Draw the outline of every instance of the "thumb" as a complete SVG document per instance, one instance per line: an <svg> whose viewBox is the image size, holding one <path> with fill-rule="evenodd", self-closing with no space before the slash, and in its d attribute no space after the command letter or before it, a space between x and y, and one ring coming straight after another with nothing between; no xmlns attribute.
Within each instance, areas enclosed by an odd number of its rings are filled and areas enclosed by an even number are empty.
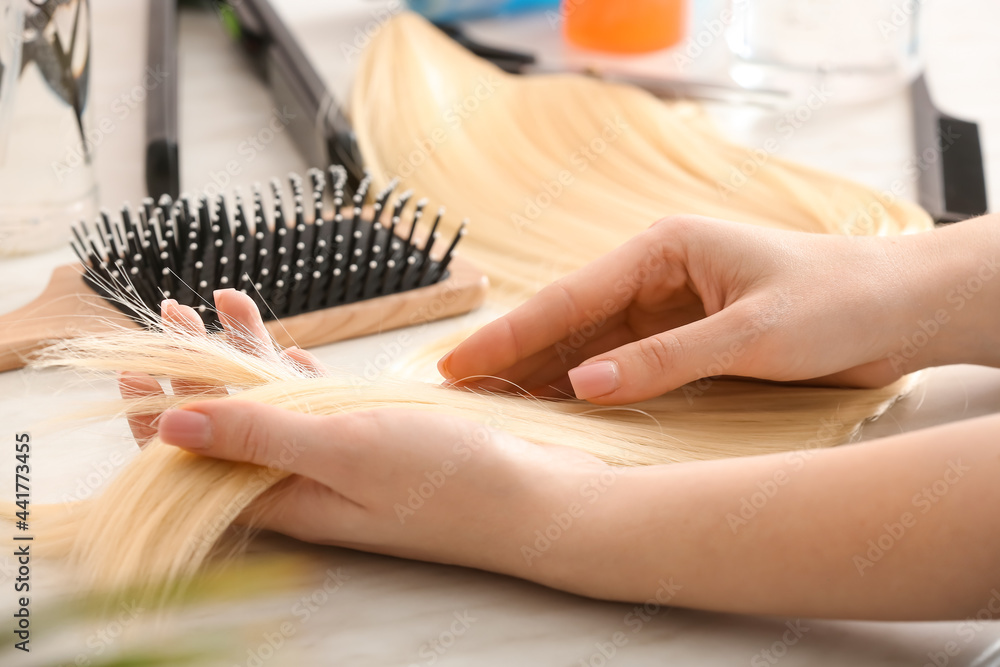
<svg viewBox="0 0 1000 667"><path fill-rule="evenodd" d="M577 398L604 405L617 405L650 399L703 377L735 373L737 363L747 344L756 338L747 334L746 320L737 308L730 308L683 326L630 343L590 359L567 373Z"/></svg>
<svg viewBox="0 0 1000 667"><path fill-rule="evenodd" d="M323 468L325 418L303 414L255 402L229 399L220 399L190 404L182 408L165 411L158 420L158 434L162 442L205 456L233 461L247 462L270 468L312 477Z"/></svg>

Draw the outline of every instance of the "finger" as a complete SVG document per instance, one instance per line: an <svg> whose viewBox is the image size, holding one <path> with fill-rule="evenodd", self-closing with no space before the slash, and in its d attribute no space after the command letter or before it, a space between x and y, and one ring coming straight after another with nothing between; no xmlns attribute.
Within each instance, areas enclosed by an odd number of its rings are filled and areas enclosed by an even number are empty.
<svg viewBox="0 0 1000 667"><path fill-rule="evenodd" d="M590 357L618 346L614 345L603 349L595 349L589 354L581 355L582 348L586 346L592 347L595 340L602 341L609 331L624 328L624 313L619 313L600 325L595 324L583 332L578 332L518 361L509 367L486 378L457 378L450 383L468 385L491 389L502 389L508 382L492 386L493 378L516 382L524 381L547 368L551 367L564 366L563 371L573 367Z"/></svg>
<svg viewBox="0 0 1000 667"><path fill-rule="evenodd" d="M214 299L219 318L227 334L229 342L236 348L253 355L266 358L276 358L276 353L272 339L264 324L257 306L249 296L234 289L215 290Z"/></svg>
<svg viewBox="0 0 1000 667"><path fill-rule="evenodd" d="M706 316L699 298L683 290L671 293L669 307L664 307L662 300L656 304L645 304L638 298L630 305L628 310L612 316L603 324L587 322L566 338L496 374L484 379L458 380L448 383L464 387L489 391L512 391L520 388L546 385L566 377L568 371L590 358L653 334L682 326Z"/></svg>
<svg viewBox="0 0 1000 667"><path fill-rule="evenodd" d="M627 307L640 287L654 273L666 267L669 253L666 238L645 232L608 254L565 278L550 285L519 307L480 329L441 360L438 367L444 378L453 379L478 375L494 375L562 340L587 323L600 325Z"/></svg>
<svg viewBox="0 0 1000 667"><path fill-rule="evenodd" d="M647 400L700 378L724 374L740 375L741 359L753 357L746 348L759 338L759 332L748 335L743 307L733 306L696 322L630 343L589 360L568 373L577 398L604 405L616 405Z"/></svg>
<svg viewBox="0 0 1000 667"><path fill-rule="evenodd" d="M192 307L179 305L178 302L172 299L166 299L161 304L161 316L165 324L177 330L187 332L198 335L207 335L206 329L202 319Z"/></svg>
<svg viewBox="0 0 1000 667"><path fill-rule="evenodd" d="M326 375L326 368L316 356L309 352L295 346L284 349L280 354L294 362L302 368L305 372L318 376L322 376Z"/></svg>
<svg viewBox="0 0 1000 667"><path fill-rule="evenodd" d="M161 316L165 324L179 331L188 332L195 335L208 335L202 319L192 307L179 305L175 300L168 299L161 302ZM176 378L171 380L171 388L175 395L223 394L227 393L223 385Z"/></svg>
<svg viewBox="0 0 1000 667"><path fill-rule="evenodd" d="M163 442L206 456L225 460L247 462L313 478L339 490L344 486L350 489L357 475L355 469L369 439L364 431L357 427L356 414L323 417L308 415L254 402L224 399L201 402L164 412L158 423L158 433Z"/></svg>
<svg viewBox="0 0 1000 667"><path fill-rule="evenodd" d="M158 381L151 375L122 370L119 374L119 390L122 398L127 400L156 395L163 395L164 393ZM128 412L127 417L128 423L133 436L140 448L144 446L158 432L155 423L158 413L140 413Z"/></svg>
<svg viewBox="0 0 1000 667"><path fill-rule="evenodd" d="M523 378L522 382L525 387L533 387L552 384L562 379L567 379L568 371L576 367L582 362L595 356L606 353L636 340L635 334L628 327L619 327L606 333L599 338L584 344L578 349L553 359L549 363Z"/></svg>
<svg viewBox="0 0 1000 667"><path fill-rule="evenodd" d="M552 383L561 378L565 378L568 371L593 356L604 353L636 340L636 335L627 327L615 322L616 326L599 330L592 340L567 339L531 357L516 364L507 370L485 379L458 383L459 386L487 391L513 391L518 387L524 389Z"/></svg>

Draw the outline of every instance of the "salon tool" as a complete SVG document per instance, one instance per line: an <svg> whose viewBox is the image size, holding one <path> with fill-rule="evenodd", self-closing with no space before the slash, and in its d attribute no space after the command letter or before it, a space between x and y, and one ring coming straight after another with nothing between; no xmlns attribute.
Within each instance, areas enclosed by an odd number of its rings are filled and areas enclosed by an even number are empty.
<svg viewBox="0 0 1000 667"><path fill-rule="evenodd" d="M247 53L259 74L267 83L278 107L288 110L288 132L308 164L336 164L346 168L350 187L357 188L364 175L362 159L349 121L323 80L268 0L240 0L214 3L226 27ZM151 0L149 25L148 66L167 73L164 84L151 92L147 103L146 134L146 172L147 192L155 200L165 194L175 199L180 192L177 76L168 75L177 72L177 0Z"/></svg>
<svg viewBox="0 0 1000 667"><path fill-rule="evenodd" d="M395 182L374 196L374 205L364 206L371 180L366 175L350 197L345 168L334 165L327 174L315 168L308 173L309 185L296 175L290 175L291 206L286 205L280 182L272 180L269 208L259 187L255 188L248 206L237 192L231 208L224 197L145 200L135 212L126 204L117 218L105 213L91 226L82 221L74 229L73 248L83 264L57 267L44 293L29 305L0 318L0 371L23 366L24 356L46 341L102 332L118 325L133 327L150 323L143 310L158 312L162 299L171 298L197 309L210 329L220 326L211 304L214 289L232 287L247 292L258 305L278 345L312 346L465 313L481 304L488 284L484 275L452 255L466 228L464 223L437 259L432 253L439 238L438 227L444 209L439 210L428 233L420 232L426 201L418 201L409 214L410 192L394 195Z"/></svg>
<svg viewBox="0 0 1000 667"><path fill-rule="evenodd" d="M176 199L180 191L178 134L178 77L172 74L178 73L177 36L177 0L150 0L148 26L147 61L148 71L166 73L159 84L150 88L146 98L146 137L145 170L147 191L151 196L158 197L164 194Z"/></svg>
<svg viewBox="0 0 1000 667"><path fill-rule="evenodd" d="M458 24L438 22L435 26L472 53L493 63L508 73L521 75L571 73L589 76L610 82L636 86L644 89L658 97L668 99L688 98L715 101L743 103L772 108L778 108L788 103L790 96L786 91L760 88L749 89L725 84L691 79L645 76L593 66L555 66L539 62L533 53L500 48L482 43L474 39Z"/></svg>
<svg viewBox="0 0 1000 667"><path fill-rule="evenodd" d="M916 154L914 166L918 174L920 203L938 223L951 223L984 214L988 209L983 159L977 123L959 119L942 112L935 106L924 76L920 75L911 85L910 91L913 113Z"/></svg>
<svg viewBox="0 0 1000 667"><path fill-rule="evenodd" d="M363 160L351 125L336 99L297 41L268 0L231 0L221 6L230 31L251 58L268 84L277 105L290 110L295 115L288 127L295 143L309 164L338 164L346 168L350 187L356 187L364 176Z"/></svg>

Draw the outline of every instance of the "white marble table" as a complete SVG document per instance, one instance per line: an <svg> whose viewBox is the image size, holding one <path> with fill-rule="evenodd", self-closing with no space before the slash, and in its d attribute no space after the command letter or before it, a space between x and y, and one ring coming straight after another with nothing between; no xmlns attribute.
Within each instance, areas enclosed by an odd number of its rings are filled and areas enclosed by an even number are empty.
<svg viewBox="0 0 1000 667"><path fill-rule="evenodd" d="M253 664L268 636L288 620L291 630L267 664L293 665L607 665L924 665L954 640L959 650L947 664L978 667L1000 664L1000 624L988 623L973 629L957 623L857 623L763 619L664 609L635 625L632 606L591 601L492 574L285 542L281 546L307 555L315 565L315 583L286 594L196 611L174 626L108 643L103 657L147 641L153 648L170 644L172 633L206 631L225 639L234 654L218 664ZM267 124L273 103L210 14L185 11L181 23L181 152L183 188L196 189L208 185L235 158L241 170L234 183L244 185L305 167L286 136L279 135L252 159L237 150L240 142ZM19 371L0 374L0 437L9 441L15 431L31 430L37 444L33 456L36 503L86 497L98 490L135 451L123 423L91 424L64 431L43 422L85 402L115 396L111 382L82 381L64 372ZM932 89L944 110L979 121L987 160L988 191L994 204L1000 199L1000 5L993 0L954 0L927 4L924 45ZM121 118L112 105L132 93L143 75L145 3L132 0L93 0L95 20L94 91L97 118L113 117L116 124L97 151L102 204L111 208L142 197L142 104ZM882 190L899 178L912 149L906 99L901 94L876 103L847 108L826 107L780 148L783 155L850 176ZM1000 371L966 366L932 370L921 388L863 431L867 438L990 412L1000 407ZM354 64L342 46L354 42L357 28L377 22L383 2L355 0L286 0L278 5L336 92L346 97ZM52 267L72 259L65 249L28 257L0 260L0 313L22 306L40 292ZM475 34L507 44L529 46L555 59L579 59L581 55L567 51L542 17L478 23ZM761 142L776 118L740 109L711 108L724 132L751 145ZM373 337L320 348L317 353L332 366L359 371L386 338ZM68 659L65 646L76 646L85 659L98 657L86 634L69 635L58 652L36 633L37 653L16 657L14 664L45 664ZM329 567L344 580L306 619L294 613L296 601L322 583ZM427 341L488 318L490 310L426 328ZM718 76L723 57L717 44L690 69L695 75ZM7 609L11 598L11 560L0 556L0 608ZM629 639L609 660L600 652L619 630ZM718 1L698 3L694 26L718 12ZM641 67L670 69L668 57L646 58ZM12 482L0 474L0 498L10 498ZM787 636L788 622L801 630ZM783 635L797 641L781 645Z"/></svg>

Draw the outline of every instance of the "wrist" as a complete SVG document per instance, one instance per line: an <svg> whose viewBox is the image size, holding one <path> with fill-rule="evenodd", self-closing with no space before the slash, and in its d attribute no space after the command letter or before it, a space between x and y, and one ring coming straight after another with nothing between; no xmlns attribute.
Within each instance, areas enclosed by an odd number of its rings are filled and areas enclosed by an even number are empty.
<svg viewBox="0 0 1000 667"><path fill-rule="evenodd" d="M641 489L646 468L604 466L590 468L575 476L555 510L549 510L530 534L530 552L522 548L521 572L517 575L556 589L599 599L624 601L646 599L645 591L657 588L656 576L648 582L649 569L638 565L646 560L635 556L656 528L648 523L656 512ZM523 556L529 553L535 554L529 565Z"/></svg>
<svg viewBox="0 0 1000 667"><path fill-rule="evenodd" d="M606 576L607 569L597 565L603 551L612 558L618 541L614 533L614 520L609 514L612 491L625 483L623 479L631 469L591 464L553 470L541 476L528 511L523 517L514 542L504 549L512 559L508 573L557 589L590 596L595 594L592 584Z"/></svg>
<svg viewBox="0 0 1000 667"><path fill-rule="evenodd" d="M957 223L952 226L911 237L915 251L909 259L913 264L908 272L916 286L911 308L905 308L890 361L906 373L934 366L964 363L1000 366L1000 216L993 215Z"/></svg>

